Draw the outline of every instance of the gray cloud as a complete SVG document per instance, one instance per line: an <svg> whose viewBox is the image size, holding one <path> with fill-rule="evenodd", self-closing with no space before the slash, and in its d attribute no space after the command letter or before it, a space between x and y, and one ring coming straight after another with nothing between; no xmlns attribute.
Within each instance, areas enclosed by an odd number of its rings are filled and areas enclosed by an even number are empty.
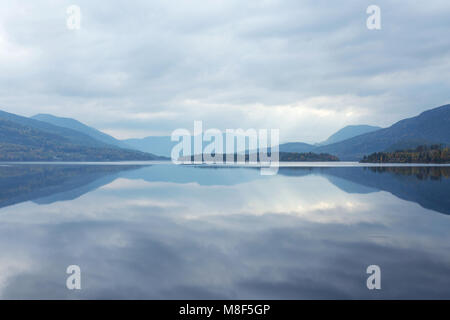
<svg viewBox="0 0 450 320"><path fill-rule="evenodd" d="M66 8L73 2L48 0L37 3L13 3L0 13L0 105L3 110L29 115L40 112L73 117L120 137L166 134L179 127L191 128L194 119L205 120L205 127L232 128L280 128L283 140L319 141L346 124L365 123L386 126L397 120L449 102L450 43L448 39L450 4L446 1L435 0L424 3L378 1L382 15L382 31L369 31L365 26L367 6L372 2L348 1L331 4L325 1L191 1L187 2L157 1L110 2L101 6L85 0L76 1L82 12L81 30L71 31L66 28Z"/></svg>

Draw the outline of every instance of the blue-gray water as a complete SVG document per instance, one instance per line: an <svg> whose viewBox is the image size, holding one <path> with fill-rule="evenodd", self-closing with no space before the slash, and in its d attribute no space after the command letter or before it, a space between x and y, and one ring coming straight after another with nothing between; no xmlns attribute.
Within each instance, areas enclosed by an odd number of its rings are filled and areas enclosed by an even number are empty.
<svg viewBox="0 0 450 320"><path fill-rule="evenodd" d="M383 298L450 298L450 167L282 167L276 176L261 176L257 168L196 167L159 164L144 167L135 165L0 165L0 298L123 299L224 299ZM81 269L82 290L66 289L66 268L70 265L79 265ZM381 269L381 290L368 290L366 286L366 268L370 265L379 265Z"/></svg>

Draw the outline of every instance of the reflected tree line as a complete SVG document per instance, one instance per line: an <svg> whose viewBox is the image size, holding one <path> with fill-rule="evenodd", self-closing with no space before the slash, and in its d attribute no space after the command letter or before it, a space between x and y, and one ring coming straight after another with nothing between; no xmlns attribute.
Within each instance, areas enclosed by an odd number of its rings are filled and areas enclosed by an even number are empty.
<svg viewBox="0 0 450 320"><path fill-rule="evenodd" d="M101 186L109 183L122 176L128 179L141 179L152 182L157 181L169 181L177 183L190 183L195 182L210 185L231 185L244 183L250 180L261 179L260 184L271 183L258 174L245 174L241 171L235 174L230 174L230 168L209 166L198 167L184 166L160 166L112 165L5 165L0 167L0 208L30 200L39 203L50 203L56 201L72 200ZM345 192L367 192L363 187L387 191L400 198L418 203L425 208L450 215L450 199L448 195L450 191L450 167L440 166L404 166L402 167L325 167L321 168L303 167L288 167L280 168L278 175L298 177L314 174L323 175ZM238 169L256 172L257 168ZM355 183L351 188L342 181ZM332 179L334 177L342 178L340 180Z"/></svg>
<svg viewBox="0 0 450 320"><path fill-rule="evenodd" d="M387 172L405 176L414 176L420 180L429 180L427 179L435 180L448 179L450 176L450 167L365 167L365 170L369 170L378 173L385 173Z"/></svg>

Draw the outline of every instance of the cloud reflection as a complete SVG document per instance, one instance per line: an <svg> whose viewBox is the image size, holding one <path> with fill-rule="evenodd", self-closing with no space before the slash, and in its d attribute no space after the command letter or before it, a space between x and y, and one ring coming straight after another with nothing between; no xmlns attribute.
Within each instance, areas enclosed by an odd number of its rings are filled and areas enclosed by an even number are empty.
<svg viewBox="0 0 450 320"><path fill-rule="evenodd" d="M449 298L450 273L449 234L450 221L447 216L431 212L414 203L402 200L386 192L346 193L321 175L274 176L263 182L249 169L224 169L229 179L237 179L245 171L248 179L234 184L214 184L214 169L185 169L202 171L210 176L210 183L137 180L127 177L135 175L138 171L124 173L123 177L73 200L42 204L27 202L0 209L0 271L0 294L2 298L124 299L237 298L259 299L342 298ZM81 265L83 290L76 293L65 288L65 268L71 264ZM372 263L382 267L382 290L378 292L367 291L365 268Z"/></svg>

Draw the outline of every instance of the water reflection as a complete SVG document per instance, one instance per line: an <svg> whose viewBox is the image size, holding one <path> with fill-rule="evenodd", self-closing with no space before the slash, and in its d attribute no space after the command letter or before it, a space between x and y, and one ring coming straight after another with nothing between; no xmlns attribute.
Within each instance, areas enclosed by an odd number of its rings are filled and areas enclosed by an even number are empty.
<svg viewBox="0 0 450 320"><path fill-rule="evenodd" d="M268 178L259 174L258 169L252 168L232 168L197 166L176 166L166 165L147 166L127 165L122 166L112 165L66 165L0 166L0 208L6 206L30 200L43 204L64 200L71 200L120 178L153 182L169 182L181 184L192 183L209 186L220 185L236 185L255 180L268 180ZM350 193L367 193L379 191L387 191L402 199L415 202L425 208L450 215L450 197L448 196L450 188L450 167L297 167L285 167L279 169L279 174L284 176L299 177L310 175L321 175L343 191Z"/></svg>
<svg viewBox="0 0 450 320"><path fill-rule="evenodd" d="M124 166L104 165L100 166L60 165L55 166L51 165L6 165L0 167L0 208L6 206L30 200L41 199L36 201L41 203L52 202L58 200L71 200L100 186L110 183L118 177L117 173L138 168L138 166ZM59 195L59 197L51 197L55 195Z"/></svg>
<svg viewBox="0 0 450 320"><path fill-rule="evenodd" d="M387 191L402 199L415 202L425 208L446 214L450 214L450 167L361 167L355 168L341 167L343 168L336 167L332 168L282 168L279 174L294 176L302 176L306 172L309 174L317 173L322 175L342 190L349 193L365 193L379 191Z"/></svg>
<svg viewBox="0 0 450 320"><path fill-rule="evenodd" d="M0 286L0 296L6 298L252 298L450 298L450 268L449 201L449 168L281 168L277 176L261 176L258 169L156 165L147 167L97 166L26 166L0 167ZM70 291L65 288L65 268L71 264L79 264L82 270L82 291ZM382 270L382 291L367 291L365 268L371 264L379 264Z"/></svg>

